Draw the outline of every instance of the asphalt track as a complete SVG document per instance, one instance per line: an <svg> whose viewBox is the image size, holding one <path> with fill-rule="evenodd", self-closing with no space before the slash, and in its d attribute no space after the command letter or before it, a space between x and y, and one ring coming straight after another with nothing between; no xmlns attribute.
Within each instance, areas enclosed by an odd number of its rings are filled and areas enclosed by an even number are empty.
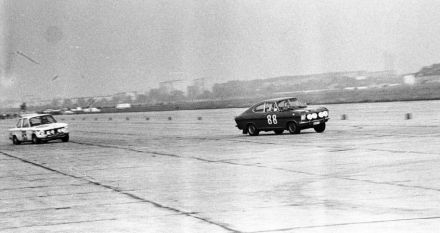
<svg viewBox="0 0 440 233"><path fill-rule="evenodd" d="M440 101L329 105L331 119L324 133L319 134L309 129L298 135L263 133L257 137L244 136L234 126L233 117L244 110L236 109L60 116L56 118L70 124L71 142L65 143L56 141L38 145L26 144L15 146L8 141L6 130L15 124L15 120L0 120L0 232L7 232L409 232L440 232L440 220ZM347 115L346 120L341 120L342 113ZM406 113L411 113L411 119L406 119Z"/></svg>

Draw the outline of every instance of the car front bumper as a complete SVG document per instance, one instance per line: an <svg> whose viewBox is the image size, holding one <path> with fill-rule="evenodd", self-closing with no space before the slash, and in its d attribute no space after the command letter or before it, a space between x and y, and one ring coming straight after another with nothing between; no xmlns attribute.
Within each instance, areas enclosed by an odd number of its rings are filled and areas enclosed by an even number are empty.
<svg viewBox="0 0 440 233"><path fill-rule="evenodd" d="M323 118L321 119L317 119L309 121L301 121L299 125L300 125L301 128L309 128L326 122L331 118Z"/></svg>
<svg viewBox="0 0 440 233"><path fill-rule="evenodd" d="M61 139L69 135L69 133L63 133L59 132L61 133L52 134L50 135L38 136L37 135L38 139L45 141L49 141L52 140Z"/></svg>

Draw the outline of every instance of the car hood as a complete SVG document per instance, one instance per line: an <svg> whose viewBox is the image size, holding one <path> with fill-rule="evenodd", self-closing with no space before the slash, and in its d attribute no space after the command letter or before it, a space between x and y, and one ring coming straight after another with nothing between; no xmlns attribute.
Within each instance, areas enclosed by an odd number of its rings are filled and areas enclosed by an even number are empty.
<svg viewBox="0 0 440 233"><path fill-rule="evenodd" d="M43 130L54 129L66 127L68 125L65 123L52 123L48 124L40 125L33 127L32 128L39 130Z"/></svg>

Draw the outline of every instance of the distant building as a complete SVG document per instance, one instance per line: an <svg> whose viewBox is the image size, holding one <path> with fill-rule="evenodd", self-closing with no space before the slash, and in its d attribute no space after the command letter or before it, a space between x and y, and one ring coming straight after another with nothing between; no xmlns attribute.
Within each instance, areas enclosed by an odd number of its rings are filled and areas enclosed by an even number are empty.
<svg viewBox="0 0 440 233"><path fill-rule="evenodd" d="M200 95L206 91L205 82L205 78L199 78L193 80L193 85L189 86L187 86L187 93L188 97L192 98L196 97Z"/></svg>
<svg viewBox="0 0 440 233"><path fill-rule="evenodd" d="M161 94L165 94L168 95L172 93L175 89L174 87L174 83L176 82L183 81L179 79L180 80L175 80L163 81L159 83L159 90Z"/></svg>
<svg viewBox="0 0 440 233"><path fill-rule="evenodd" d="M126 109L131 108L131 104L127 103L120 103L122 104L117 104L116 107L116 109Z"/></svg>
<svg viewBox="0 0 440 233"><path fill-rule="evenodd" d="M409 85L414 85L416 83L415 76L414 74L405 74L407 75L403 75L403 80L404 84Z"/></svg>

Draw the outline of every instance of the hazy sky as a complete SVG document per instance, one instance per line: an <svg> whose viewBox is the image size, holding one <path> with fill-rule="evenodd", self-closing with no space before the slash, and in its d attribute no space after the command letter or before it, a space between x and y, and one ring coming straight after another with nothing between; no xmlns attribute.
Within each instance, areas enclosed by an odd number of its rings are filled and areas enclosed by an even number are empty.
<svg viewBox="0 0 440 233"><path fill-rule="evenodd" d="M8 98L61 97L105 95L123 91L143 91L158 87L158 81L177 79L190 80L206 76L210 83L237 79L241 80L289 75L318 73L334 71L365 70L375 71L393 67L400 73L415 72L423 66L440 62L440 1L434 0L324 0L320 1L300 0L272 1L240 0L177 0L164 1L154 0L0 0L0 100Z"/></svg>

